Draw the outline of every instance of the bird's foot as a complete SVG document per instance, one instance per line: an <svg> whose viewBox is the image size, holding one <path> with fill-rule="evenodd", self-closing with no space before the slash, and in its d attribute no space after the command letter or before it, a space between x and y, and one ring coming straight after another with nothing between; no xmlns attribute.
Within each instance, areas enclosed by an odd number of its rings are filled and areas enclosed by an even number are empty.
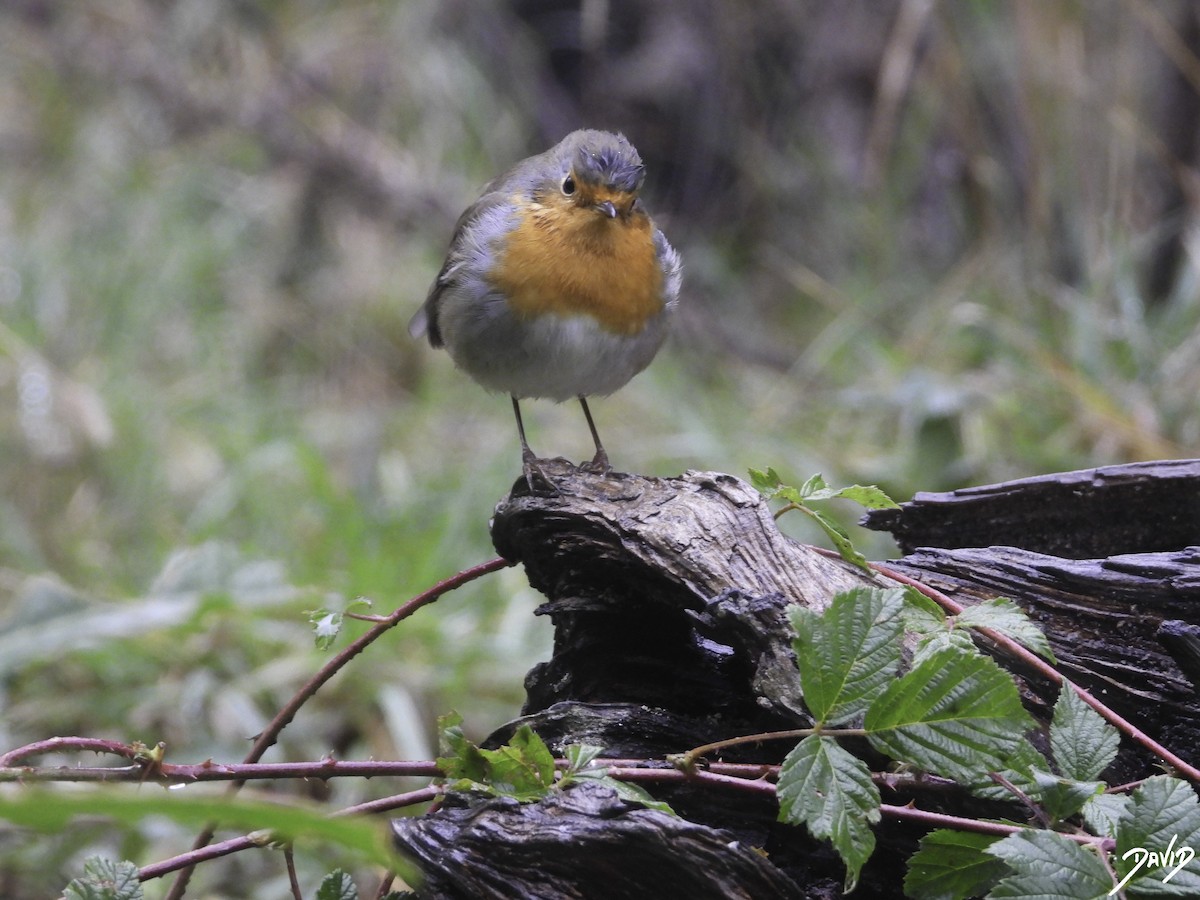
<svg viewBox="0 0 1200 900"><path fill-rule="evenodd" d="M612 471L612 467L607 456L607 454L603 448L598 448L596 454L590 462L580 464L579 469L598 474L607 474Z"/></svg>
<svg viewBox="0 0 1200 900"><path fill-rule="evenodd" d="M522 469L525 480L531 494L544 494L559 495L560 491L545 473L539 464L539 459L527 448L522 455Z"/></svg>

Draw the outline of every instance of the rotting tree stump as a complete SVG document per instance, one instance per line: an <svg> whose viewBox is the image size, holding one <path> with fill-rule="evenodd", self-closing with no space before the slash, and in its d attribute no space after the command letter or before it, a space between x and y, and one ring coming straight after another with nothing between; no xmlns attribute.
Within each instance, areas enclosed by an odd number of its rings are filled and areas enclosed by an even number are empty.
<svg viewBox="0 0 1200 900"><path fill-rule="evenodd" d="M811 725L801 702L786 609L791 602L822 610L837 591L864 584L892 584L782 536L762 498L747 483L725 474L690 472L671 480L586 472L559 460L543 463L559 494L531 494L521 480L495 510L492 539L503 557L522 563L556 629L553 656L529 671L524 714L488 739L497 746L526 722L557 752L574 742L601 745L607 758L654 760L721 738ZM1069 473L944 495L920 495L898 512L869 517L869 526L935 538L938 512L949 508L957 518L944 532L999 546L914 549L890 566L968 603L1002 594L1021 604L1047 632L1064 672L1191 762L1200 762L1200 707L1193 684L1200 661L1200 462L1142 464L1130 477L1108 477L1112 470ZM395 821L396 841L428 875L419 896L430 898L623 898L684 895L690 899L840 897L844 869L833 851L798 828L778 824L773 797L685 782L652 788L682 819L623 802L601 786L583 785L534 805L452 798L435 814ZM877 828L878 847L860 879L860 896L900 898L904 865L922 832L910 826L886 821ZM976 816L1021 813L962 796L922 797L924 808ZM772 742L730 750L723 761L778 764L792 742ZM1113 516L1139 511L1137 527L1097 520L1107 485L1126 490L1132 477L1140 488L1109 508ZM1028 676L1025 695L1034 715L1045 723L1056 689ZM1120 534L1152 534L1156 507L1171 526L1159 530L1158 543L1121 547ZM1124 746L1110 779L1145 770L1148 760ZM1047 554L1046 549L1102 546L1107 559L1071 559ZM885 802L901 805L909 798L885 791ZM990 515L997 521L995 541L986 526ZM1023 527L1035 538L1022 548ZM1016 676L1027 675L999 656ZM1071 497L1083 497L1072 515Z"/></svg>

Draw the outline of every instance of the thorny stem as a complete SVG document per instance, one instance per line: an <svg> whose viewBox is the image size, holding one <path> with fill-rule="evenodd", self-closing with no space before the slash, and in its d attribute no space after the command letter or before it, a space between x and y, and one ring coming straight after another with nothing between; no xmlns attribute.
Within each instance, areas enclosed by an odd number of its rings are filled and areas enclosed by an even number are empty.
<svg viewBox="0 0 1200 900"><path fill-rule="evenodd" d="M144 747L106 740L78 737L59 737L33 743L0 755L0 780L127 780L151 777L158 781L233 780L232 792L253 778L362 776L396 773L394 766L405 767L405 774L437 775L436 764L428 762L392 763L323 761L319 763L257 764L308 699L349 662L383 634L423 606L470 581L512 564L499 558L463 571L408 601L388 616L358 617L376 623L317 672L279 712L257 740L241 766L219 766L209 762L193 767L149 762ZM780 739L795 739L814 733L814 729L798 729L737 737L696 747L671 760L678 768L647 767L630 760L596 760L594 764L608 766L608 775L619 780L662 783L690 780L727 788L774 795L779 766L712 762L703 770L695 768L696 759L730 746ZM141 868L138 878L143 881L181 871L167 898L182 898L192 870L197 863L262 845L262 835L248 835L211 845L211 828L201 835L190 852ZM46 770L15 765L28 756L66 749L105 752L138 761L138 765L116 768ZM925 811L912 807L881 804L880 811L885 817L986 834L1006 835L1026 830L1023 826L1001 824ZM1200 782L1200 772L1075 684L1071 685L1081 699L1117 728L1195 782ZM444 791L439 785L372 801L342 810L333 815L379 812L434 800ZM1065 680L1057 670L1017 642L991 629L976 629L995 644L1057 685ZM964 607L945 594L883 564L871 563L871 568L883 576L916 589L956 616ZM1102 857L1114 847L1111 839L1064 833L1063 837L1097 849ZM836 734L864 734L863 729L837 729ZM392 879L385 878L379 890L386 894ZM826 556L840 558L835 552L813 547ZM780 512L803 507L791 503Z"/></svg>
<svg viewBox="0 0 1200 900"><path fill-rule="evenodd" d="M143 758L144 748L115 741L83 737L53 737L16 748L0 755L0 769L14 767L21 760L30 756L48 753L66 749L81 751L93 751L99 753L109 753L131 759Z"/></svg>
<svg viewBox="0 0 1200 900"><path fill-rule="evenodd" d="M289 845L284 850L284 855L286 868L292 893L295 900L303 900L303 895L296 871L294 859L293 848Z"/></svg>
<svg viewBox="0 0 1200 900"><path fill-rule="evenodd" d="M141 868L139 872L139 880L144 881L164 876L173 872L191 868L202 862L261 846L261 841L255 836L241 836L224 841L211 844Z"/></svg>
<svg viewBox="0 0 1200 900"><path fill-rule="evenodd" d="M685 771L693 770L696 760L710 753L732 746L776 740L803 738L814 732L812 728L807 728L755 734L720 740L695 747L682 754L668 758Z"/></svg>
<svg viewBox="0 0 1200 900"><path fill-rule="evenodd" d="M1038 821L1044 829L1050 829L1052 824L1049 818L1039 805L1032 800L1029 796L1009 779L999 772L990 772L989 777L1016 797Z"/></svg>
<svg viewBox="0 0 1200 900"><path fill-rule="evenodd" d="M1158 742L1078 685L1068 682L1079 698L1120 731L1170 765L1194 783L1200 784L1200 770ZM1011 656L1018 659L1060 687L1066 680L1055 668L1040 657L1012 639L991 629L979 627L978 631ZM883 564L869 563L872 569L888 578L914 588L936 602L953 615L959 615L965 608L945 594ZM822 549L824 555L836 555Z"/></svg>
<svg viewBox="0 0 1200 900"><path fill-rule="evenodd" d="M328 681L355 657L386 632L422 607L435 601L446 593L483 576L514 564L502 558L496 558L467 569L439 583L400 606L393 613L361 635L333 658L302 686L292 698L276 715L259 736L244 762L255 764L276 741L280 733L293 719L303 705ZM182 900L194 867L190 866L179 873L165 900ZM215 829L211 826L201 831L193 845L193 850L200 850L212 840ZM238 781L231 784L230 793L236 793L245 782Z"/></svg>
<svg viewBox="0 0 1200 900"><path fill-rule="evenodd" d="M434 761L390 761L356 760L344 761L327 758L316 762L281 763L218 764L208 761L198 764L172 764L140 759L136 765L116 767L51 767L13 766L0 769L0 782L92 782L115 783L136 781L140 783L151 782L165 785L204 782L243 782L253 780L296 778L327 780L336 777L438 777L441 773ZM60 749L77 749L72 742L83 739L63 738ZM113 747L110 752L128 755Z"/></svg>
<svg viewBox="0 0 1200 900"><path fill-rule="evenodd" d="M857 737L866 736L867 732L863 729L844 729L804 728L739 736L709 743L691 749L682 754L674 755L668 759L683 769L691 769L695 764L696 760L713 752L734 746L776 740L804 738L819 732L830 736Z"/></svg>
<svg viewBox="0 0 1200 900"><path fill-rule="evenodd" d="M607 773L615 779L629 781L679 782L690 781L754 793L775 796L775 785L764 778L748 779L713 773L698 769L688 772L676 770L652 770L632 768L610 768ZM882 815L891 819L917 822L930 827L942 827L985 834L1004 836L1029 830L1026 826L998 823L926 811L909 806L881 804L879 808ZM1086 846L1095 846L1109 851L1116 845L1113 839L1084 834L1061 833L1060 836Z"/></svg>

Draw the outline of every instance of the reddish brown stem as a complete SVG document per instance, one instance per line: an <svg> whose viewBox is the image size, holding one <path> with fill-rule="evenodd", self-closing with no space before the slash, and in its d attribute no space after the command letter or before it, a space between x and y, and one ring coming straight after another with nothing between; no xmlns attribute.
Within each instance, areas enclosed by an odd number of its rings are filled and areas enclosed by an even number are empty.
<svg viewBox="0 0 1200 900"><path fill-rule="evenodd" d="M283 729L290 723L303 705L328 681L355 657L381 636L422 607L435 601L446 593L481 577L512 565L510 561L499 557L485 563L469 568L441 582L397 608L393 613L361 635L333 658L302 686L286 705L280 710L260 735L244 760L245 763L256 763L275 742ZM192 871L190 866L180 872L167 895L165 900L182 900ZM193 850L200 850L212 840L214 832L211 826L200 833L193 845ZM231 792L238 791L244 782L236 781L230 787Z"/></svg>
<svg viewBox="0 0 1200 900"><path fill-rule="evenodd" d="M1121 732L1177 770L1177 772L1193 782L1200 784L1200 770L1184 760L1076 684L1070 683L1076 694L1102 717ZM1066 680L1054 667L1037 655L1012 639L991 629L976 629L1011 656L1021 661L1060 687ZM888 578L914 588L936 602L953 615L961 614L963 607L945 594L915 579L881 564L871 563L873 569Z"/></svg>

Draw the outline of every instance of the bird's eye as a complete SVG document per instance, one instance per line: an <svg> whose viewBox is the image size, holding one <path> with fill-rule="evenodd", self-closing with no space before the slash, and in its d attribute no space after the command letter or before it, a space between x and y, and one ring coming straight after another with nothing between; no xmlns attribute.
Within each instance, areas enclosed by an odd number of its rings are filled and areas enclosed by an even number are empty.
<svg viewBox="0 0 1200 900"><path fill-rule="evenodd" d="M562 193L566 196L570 196L574 194L576 190L576 182L572 175L568 174L563 180L561 186Z"/></svg>

